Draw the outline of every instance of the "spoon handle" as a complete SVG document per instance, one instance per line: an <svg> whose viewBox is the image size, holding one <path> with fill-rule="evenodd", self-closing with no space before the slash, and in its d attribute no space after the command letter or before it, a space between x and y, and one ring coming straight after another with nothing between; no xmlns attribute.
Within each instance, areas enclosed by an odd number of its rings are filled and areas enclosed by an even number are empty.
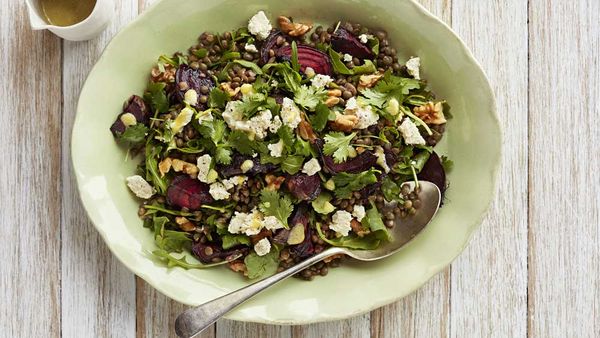
<svg viewBox="0 0 600 338"><path fill-rule="evenodd" d="M263 290L288 277L330 256L346 252L343 248L332 247L299 263L281 272L211 301L185 311L178 316L175 323L175 331L179 337L194 337L209 326L215 322L222 316L234 308Z"/></svg>

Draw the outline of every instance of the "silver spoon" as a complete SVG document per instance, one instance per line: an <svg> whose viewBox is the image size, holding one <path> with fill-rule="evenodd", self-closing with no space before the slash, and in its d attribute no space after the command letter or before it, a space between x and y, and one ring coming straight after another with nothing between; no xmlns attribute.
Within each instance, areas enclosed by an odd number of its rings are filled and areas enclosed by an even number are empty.
<svg viewBox="0 0 600 338"><path fill-rule="evenodd" d="M195 337L225 314L234 308L263 290L330 256L343 254L362 261L373 261L387 257L395 253L425 228L437 212L441 199L440 191L435 184L425 181L419 181L419 198L422 202L422 206L418 209L416 214L403 220L395 219L396 223L390 232L392 237L391 241L374 250L354 250L338 247L331 247L281 272L218 298L183 312L176 319L175 328L177 335L181 337ZM415 182L408 182L411 192L414 188Z"/></svg>

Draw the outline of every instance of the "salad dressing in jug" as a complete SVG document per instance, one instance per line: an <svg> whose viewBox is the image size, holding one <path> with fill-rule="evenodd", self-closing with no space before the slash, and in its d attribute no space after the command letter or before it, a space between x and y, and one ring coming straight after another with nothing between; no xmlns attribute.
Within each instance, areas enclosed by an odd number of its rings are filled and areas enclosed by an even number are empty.
<svg viewBox="0 0 600 338"><path fill-rule="evenodd" d="M86 19L92 12L96 4L96 0L40 0L40 7L43 14L44 18L49 24L62 27L74 25Z"/></svg>

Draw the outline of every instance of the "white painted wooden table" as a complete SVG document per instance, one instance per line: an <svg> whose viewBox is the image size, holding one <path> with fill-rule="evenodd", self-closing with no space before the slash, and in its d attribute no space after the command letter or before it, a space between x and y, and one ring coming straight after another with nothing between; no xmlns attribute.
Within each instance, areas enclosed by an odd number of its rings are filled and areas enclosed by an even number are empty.
<svg viewBox="0 0 600 338"><path fill-rule="evenodd" d="M499 190L491 211L463 254L454 263L417 292L394 304L350 320L315 325L288 327L246 324L221 319L205 337L600 337L600 94L600 0L421 0L422 4L453 27L473 50L487 72L497 95L498 113L504 128L504 151ZM77 196L70 165L69 141L78 95L86 75L112 36L148 6L148 0L117 0L117 17L101 37L85 43L64 42L49 33L30 31L23 0L1 0L0 5L0 140L3 155L0 161L0 245L3 256L0 262L0 337L172 337L174 318L184 307L163 297L129 272L109 252L86 217Z"/></svg>

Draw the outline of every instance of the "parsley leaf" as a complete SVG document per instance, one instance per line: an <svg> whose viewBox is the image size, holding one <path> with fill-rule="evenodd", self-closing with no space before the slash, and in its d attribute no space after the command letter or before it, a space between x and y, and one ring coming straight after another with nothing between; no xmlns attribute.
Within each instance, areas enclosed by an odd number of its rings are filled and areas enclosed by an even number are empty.
<svg viewBox="0 0 600 338"><path fill-rule="evenodd" d="M325 142L324 147L324 151L325 155L333 155L334 161L338 163L344 162L348 157L352 147L350 144L351 140L356 136L356 132L349 135L345 135L340 132L333 132L328 134L324 138Z"/></svg>
<svg viewBox="0 0 600 338"><path fill-rule="evenodd" d="M137 124L128 127L125 131L117 137L118 141L128 146L129 147L133 147L141 145L146 139L146 135L149 129L145 125L141 124Z"/></svg>
<svg viewBox="0 0 600 338"><path fill-rule="evenodd" d="M252 252L245 257L244 262L246 266L248 273L248 278L253 279L268 275L274 274L277 270L279 263L279 253L274 246L271 250L268 254L263 256L259 256L254 252Z"/></svg>
<svg viewBox="0 0 600 338"><path fill-rule="evenodd" d="M327 96L327 92L322 88L317 88L313 86L309 86L303 85L298 88L294 93L294 101L299 105L307 109L311 110L315 110L316 106L324 100Z"/></svg>
<svg viewBox="0 0 600 338"><path fill-rule="evenodd" d="M231 154L231 150L223 146L218 146L215 151L215 158L216 162L227 165L231 164L232 160Z"/></svg>
<svg viewBox="0 0 600 338"><path fill-rule="evenodd" d="M148 84L145 94L144 92L144 101L149 102L153 112L164 113L168 111L169 107L168 99L167 99L165 91L166 84L162 82L151 83L152 82Z"/></svg>
<svg viewBox="0 0 600 338"><path fill-rule="evenodd" d="M336 174L333 178L335 184L335 188L334 195L339 199L349 198L352 194L352 192L359 190L370 184L377 183L377 178L375 174L379 172L374 169L370 169L370 170L355 174L347 173L344 172Z"/></svg>
<svg viewBox="0 0 600 338"><path fill-rule="evenodd" d="M382 109L385 102L391 98L396 98L399 102L403 102L405 96L409 94L410 90L418 89L422 86L419 80L409 78L405 78L392 75L390 72L386 72L383 78L377 82L374 88L365 90L362 93L368 103Z"/></svg>
<svg viewBox="0 0 600 338"><path fill-rule="evenodd" d="M262 189L260 198L261 202L259 206L260 211L266 215L275 217L284 225L287 230L288 227L288 220L293 210L293 206L290 198L285 195L281 195L277 192L266 189Z"/></svg>
<svg viewBox="0 0 600 338"><path fill-rule="evenodd" d="M286 147L292 147L294 144L294 136L293 131L289 126L285 125L283 125L278 129L277 133L280 138L283 142Z"/></svg>
<svg viewBox="0 0 600 338"><path fill-rule="evenodd" d="M266 95L262 93L256 93L244 96L241 103L238 104L238 108L242 111L245 116L249 118L253 116L258 112L264 109L268 109L272 112L277 109L277 105L275 99Z"/></svg>
<svg viewBox="0 0 600 338"><path fill-rule="evenodd" d="M253 142L249 140L248 136L245 132L238 130L234 130L230 132L228 139L228 144L234 149L240 153L244 155L252 155L254 151Z"/></svg>
<svg viewBox="0 0 600 338"><path fill-rule="evenodd" d="M327 123L329 118L330 110L325 104L319 103L315 108L315 114L310 116L309 117L312 126L315 131L320 132L324 129Z"/></svg>
<svg viewBox="0 0 600 338"><path fill-rule="evenodd" d="M224 91L218 88L213 88L210 93L209 96L209 106L212 108L218 108L222 109L225 108L226 104L229 99L229 95Z"/></svg>

